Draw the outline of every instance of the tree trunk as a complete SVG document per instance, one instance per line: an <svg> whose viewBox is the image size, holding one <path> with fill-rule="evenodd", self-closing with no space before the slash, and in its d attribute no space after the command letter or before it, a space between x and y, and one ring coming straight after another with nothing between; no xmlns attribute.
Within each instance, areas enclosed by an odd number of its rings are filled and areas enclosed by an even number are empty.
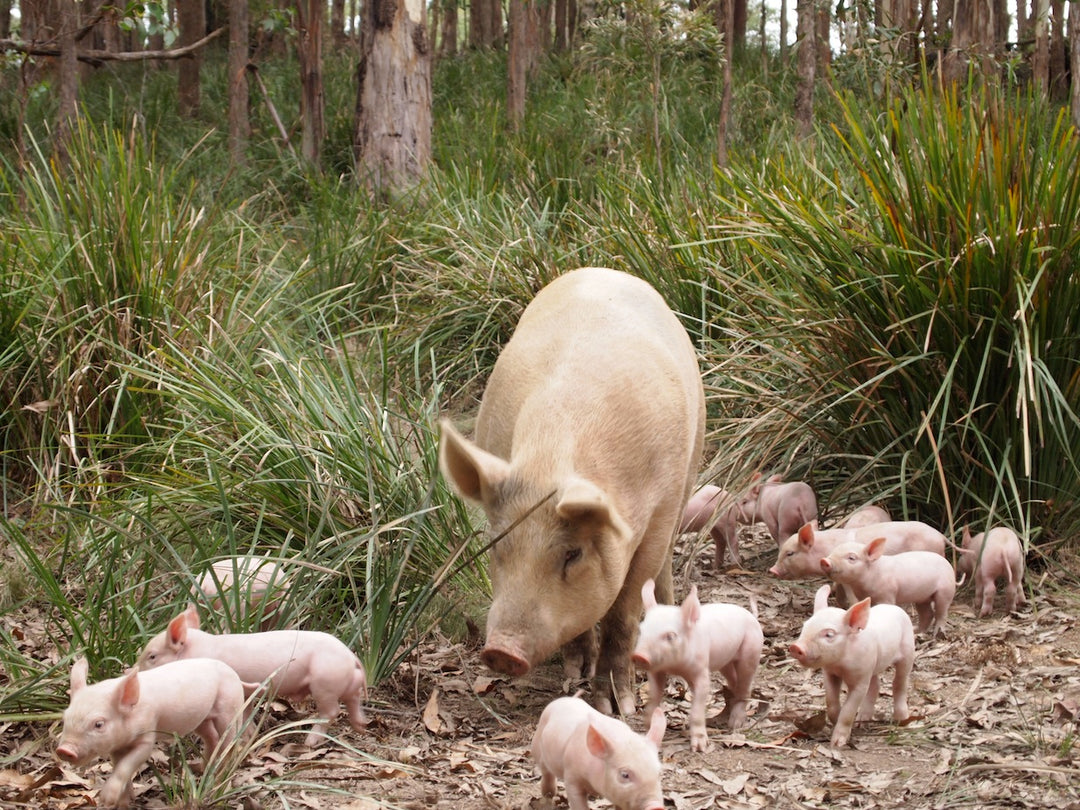
<svg viewBox="0 0 1080 810"><path fill-rule="evenodd" d="M732 48L733 34L736 23L736 0L720 0L720 5L724 13L724 25L723 29L725 49L723 73L723 85L721 103L718 123L717 146L717 162L718 166L727 168L729 162L727 136L730 126L732 91L732 68L733 52Z"/></svg>
<svg viewBox="0 0 1080 810"><path fill-rule="evenodd" d="M234 166L244 165L247 142L250 136L249 101L249 90L247 78L249 30L249 15L248 0L230 0L229 14L228 91L228 117L229 133L228 137L230 158Z"/></svg>
<svg viewBox="0 0 1080 810"><path fill-rule="evenodd" d="M309 167L318 170L321 158L321 146L324 134L324 93L322 71L322 21L325 6L321 0L296 0L297 40L298 59L301 75L300 114L302 132L301 139L301 156Z"/></svg>
<svg viewBox="0 0 1080 810"><path fill-rule="evenodd" d="M817 56L816 37L816 17L814 0L797 0L797 28L796 37L797 59L797 83L795 105L796 133L800 139L810 138L813 134L813 99Z"/></svg>
<svg viewBox="0 0 1080 810"><path fill-rule="evenodd" d="M1032 76L1035 87L1045 94L1049 88L1049 33L1048 26L1049 4L1048 0L1034 0L1034 24L1033 28L1034 42L1034 50L1032 58Z"/></svg>
<svg viewBox="0 0 1080 810"><path fill-rule="evenodd" d="M563 52L568 49L570 40L569 33L569 25L568 0L554 0L555 4L554 11L554 50L558 52Z"/></svg>
<svg viewBox="0 0 1080 810"><path fill-rule="evenodd" d="M330 23L331 33L331 40L335 48L341 48L344 44L346 40L345 25L345 0L332 0L331 7Z"/></svg>
<svg viewBox="0 0 1080 810"><path fill-rule="evenodd" d="M12 0L0 0L0 38L7 39L10 37L11 29L11 22Z"/></svg>
<svg viewBox="0 0 1080 810"><path fill-rule="evenodd" d="M728 40L733 50L740 50L745 47L748 16L748 0L733 0L733 22L731 30L731 38Z"/></svg>
<svg viewBox="0 0 1080 810"><path fill-rule="evenodd" d="M364 4L364 17L361 29L361 57L358 69L358 95L354 144L358 175L371 191L392 192L416 185L426 171L430 161L432 127L430 58L422 0L370 0Z"/></svg>
<svg viewBox="0 0 1080 810"><path fill-rule="evenodd" d="M59 59L57 129L55 148L58 164L67 165L72 134L78 115L79 62L78 62L76 32L80 26L79 5L75 0L59 0L59 10L58 43L61 55Z"/></svg>
<svg viewBox="0 0 1080 810"><path fill-rule="evenodd" d="M202 56L196 51L189 58L179 59L177 93L178 111L181 116L190 118L198 115L200 106L200 71ZM205 36L206 30L204 8L202 0L177 0L179 35L178 41L180 46L190 45Z"/></svg>
<svg viewBox="0 0 1080 810"><path fill-rule="evenodd" d="M439 53L439 57L452 57L457 54L458 36L458 7L457 0L442 0L441 6L442 10Z"/></svg>
<svg viewBox="0 0 1080 810"><path fill-rule="evenodd" d="M527 17L529 0L509 0L509 37L507 79L507 111L509 130L514 133L518 133L524 118L526 88L528 68L527 41Z"/></svg>
<svg viewBox="0 0 1080 810"><path fill-rule="evenodd" d="M788 0L780 0L779 42L779 53L781 64L786 66L787 55L788 25Z"/></svg>
<svg viewBox="0 0 1080 810"><path fill-rule="evenodd" d="M492 47L501 48L505 45L502 5L501 0L490 0L487 4L488 17L488 29L491 33L491 38L490 42Z"/></svg>
<svg viewBox="0 0 1080 810"><path fill-rule="evenodd" d="M1050 33L1048 66L1049 80L1049 88L1052 98L1056 100L1064 100L1068 94L1067 81L1067 47L1065 38L1064 0L1051 0L1050 4L1052 21ZM1072 0L1073 4L1078 0Z"/></svg>
<svg viewBox="0 0 1080 810"><path fill-rule="evenodd" d="M1074 1L1070 3L1068 26L1068 34L1071 56L1070 61L1072 66L1080 66L1080 3ZM1080 74L1080 69L1074 68L1071 75L1071 119L1074 127L1080 130Z"/></svg>

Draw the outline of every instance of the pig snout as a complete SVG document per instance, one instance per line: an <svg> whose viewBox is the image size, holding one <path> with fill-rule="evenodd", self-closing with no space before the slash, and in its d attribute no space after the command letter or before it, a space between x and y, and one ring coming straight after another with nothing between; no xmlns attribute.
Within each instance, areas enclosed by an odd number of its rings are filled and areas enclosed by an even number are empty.
<svg viewBox="0 0 1080 810"><path fill-rule="evenodd" d="M781 577L781 573L777 566L773 566L768 569L769 574L775 577Z"/></svg>
<svg viewBox="0 0 1080 810"><path fill-rule="evenodd" d="M504 638L489 640L480 654L481 661L488 667L496 672L514 677L519 677L528 673L531 668L530 661L519 645L510 640Z"/></svg>

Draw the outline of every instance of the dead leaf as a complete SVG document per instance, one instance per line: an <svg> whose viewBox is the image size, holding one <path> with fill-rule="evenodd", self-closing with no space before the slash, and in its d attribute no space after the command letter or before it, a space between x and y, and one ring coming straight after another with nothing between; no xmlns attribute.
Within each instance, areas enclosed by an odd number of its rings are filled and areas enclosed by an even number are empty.
<svg viewBox="0 0 1080 810"><path fill-rule="evenodd" d="M425 726L432 734L438 734L443 727L443 723L439 713L438 688L435 688L432 692L423 711L422 718Z"/></svg>

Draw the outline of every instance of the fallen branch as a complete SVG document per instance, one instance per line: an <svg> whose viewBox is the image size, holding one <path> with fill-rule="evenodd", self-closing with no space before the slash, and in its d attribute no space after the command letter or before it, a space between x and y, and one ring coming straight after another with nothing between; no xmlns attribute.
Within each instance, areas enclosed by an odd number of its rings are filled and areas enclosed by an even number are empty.
<svg viewBox="0 0 1080 810"><path fill-rule="evenodd" d="M194 52L218 37L227 30L227 26L223 26L194 43L181 47L164 50L113 52L95 49L79 50L76 57L81 61L96 64L109 61L132 62L151 60L170 60L191 57ZM59 47L29 43L4 38L0 43L0 51L13 51L35 56L60 57L62 51Z"/></svg>

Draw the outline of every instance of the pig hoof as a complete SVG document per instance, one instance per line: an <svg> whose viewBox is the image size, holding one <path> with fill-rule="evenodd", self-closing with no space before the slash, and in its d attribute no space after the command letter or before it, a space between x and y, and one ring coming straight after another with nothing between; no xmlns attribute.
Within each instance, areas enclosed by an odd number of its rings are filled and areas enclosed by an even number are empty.
<svg viewBox="0 0 1080 810"><path fill-rule="evenodd" d="M519 677L528 673L530 669L529 662L519 654L503 649L488 647L481 652L481 660L489 668L497 672L514 677Z"/></svg>
<svg viewBox="0 0 1080 810"><path fill-rule="evenodd" d="M704 753L709 751L711 747L709 743L707 733L694 733L691 738L691 750Z"/></svg>

